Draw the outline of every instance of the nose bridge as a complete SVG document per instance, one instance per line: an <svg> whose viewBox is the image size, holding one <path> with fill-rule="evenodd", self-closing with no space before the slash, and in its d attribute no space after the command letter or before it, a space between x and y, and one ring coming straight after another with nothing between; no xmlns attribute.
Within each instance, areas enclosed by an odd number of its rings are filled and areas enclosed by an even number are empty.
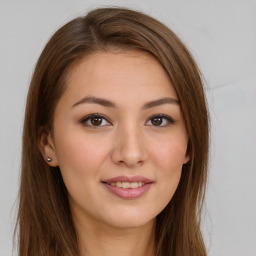
<svg viewBox="0 0 256 256"><path fill-rule="evenodd" d="M119 126L117 130L116 136L116 141L113 155L115 162L121 163L127 165L127 166L131 166L143 163L145 161L146 157L146 150L145 145L143 142L143 135L142 131L138 125L134 123L127 123Z"/></svg>

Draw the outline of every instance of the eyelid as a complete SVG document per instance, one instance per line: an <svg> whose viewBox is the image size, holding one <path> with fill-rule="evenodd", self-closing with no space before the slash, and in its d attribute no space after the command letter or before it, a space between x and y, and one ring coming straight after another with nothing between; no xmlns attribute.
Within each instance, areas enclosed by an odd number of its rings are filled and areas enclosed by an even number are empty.
<svg viewBox="0 0 256 256"><path fill-rule="evenodd" d="M111 126L112 124L106 116L102 114L97 113L93 113L91 114L90 114L82 118L79 122L83 124L87 122L90 118L95 117L99 117L105 119ZM98 126L89 125L88 126L92 127L96 127ZM105 126L107 125L102 125ZM99 125L98 127L100 127Z"/></svg>
<svg viewBox="0 0 256 256"><path fill-rule="evenodd" d="M158 113L160 114L155 114L149 117L147 121L146 122L146 123L152 119L153 118L158 117L165 118L169 123L169 125L171 125L175 123L176 122L171 116L164 114L162 114ZM166 125L162 126L154 126L157 127L165 127Z"/></svg>
<svg viewBox="0 0 256 256"><path fill-rule="evenodd" d="M91 118L94 117L99 117L105 119L110 125L114 125L111 122L105 115L97 113L93 113L83 117L80 121L80 123L84 124L85 123ZM162 118L167 120L169 124L170 125L174 124L176 121L171 117L168 115L159 113L151 116L147 119L146 124L153 118L158 117ZM167 125L165 125L161 126L161 125L155 127L163 127ZM87 126L96 127L98 126L89 125ZM108 126L106 125L101 125L97 127L99 127L104 126Z"/></svg>

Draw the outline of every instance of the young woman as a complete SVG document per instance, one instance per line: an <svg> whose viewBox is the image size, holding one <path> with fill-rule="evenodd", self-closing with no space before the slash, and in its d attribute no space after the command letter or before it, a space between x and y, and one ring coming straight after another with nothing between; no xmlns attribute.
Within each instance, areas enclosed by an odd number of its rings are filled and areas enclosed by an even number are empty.
<svg viewBox="0 0 256 256"><path fill-rule="evenodd" d="M141 256L194 255L198 256L207 255L200 229L200 216L204 196L207 172L208 146L208 118L203 88L198 69L193 59L183 44L172 31L158 21L144 14L131 10L116 8L104 8L92 11L85 16L72 20L57 31L50 40L41 54L35 69L28 94L23 139L22 169L18 218L19 248L19 256L33 256L38 255L53 256L136 255Z"/></svg>

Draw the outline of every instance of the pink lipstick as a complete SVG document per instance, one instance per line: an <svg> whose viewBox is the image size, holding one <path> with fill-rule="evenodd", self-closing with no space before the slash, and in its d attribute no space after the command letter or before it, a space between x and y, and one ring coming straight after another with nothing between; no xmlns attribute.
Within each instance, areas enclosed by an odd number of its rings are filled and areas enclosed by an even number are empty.
<svg viewBox="0 0 256 256"><path fill-rule="evenodd" d="M102 181L102 184L112 193L118 196L119 197L126 199L134 199L139 197L146 193L153 183L153 181L142 176L130 176L132 177L126 176L119 176L106 180Z"/></svg>

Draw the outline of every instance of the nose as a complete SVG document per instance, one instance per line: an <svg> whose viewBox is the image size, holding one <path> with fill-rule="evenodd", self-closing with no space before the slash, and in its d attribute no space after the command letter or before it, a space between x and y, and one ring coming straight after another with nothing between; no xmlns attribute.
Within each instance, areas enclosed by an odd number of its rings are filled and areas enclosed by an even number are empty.
<svg viewBox="0 0 256 256"><path fill-rule="evenodd" d="M117 164L120 165L125 166L130 168L142 165L146 160L147 158L147 152L145 143L143 141L143 137L138 127L134 126L130 127L120 127L116 133L115 132L115 137L114 141L115 141L112 153L112 161Z"/></svg>

